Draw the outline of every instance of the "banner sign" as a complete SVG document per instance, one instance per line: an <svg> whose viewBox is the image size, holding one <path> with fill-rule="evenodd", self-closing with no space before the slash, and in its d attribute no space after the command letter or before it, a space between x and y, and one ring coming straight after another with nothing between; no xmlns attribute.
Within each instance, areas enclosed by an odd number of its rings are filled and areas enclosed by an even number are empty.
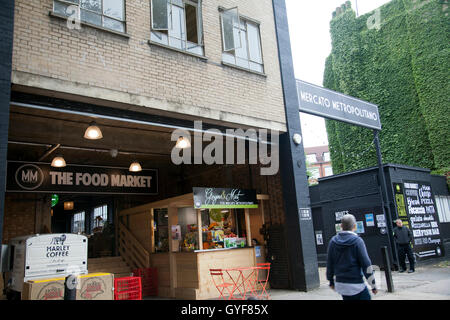
<svg viewBox="0 0 450 320"><path fill-rule="evenodd" d="M411 182L403 182L403 188L398 188L394 185L395 192L400 193L397 191L403 189L405 204L409 219L409 227L413 234L413 245L414 251L420 258L427 257L438 257L442 255L442 248L441 250L442 241L440 233L439 224L436 207L433 196L430 183L424 182L411 181Z"/></svg>
<svg viewBox="0 0 450 320"><path fill-rule="evenodd" d="M381 130L381 124L378 109L376 105L327 89L300 80L296 80L299 103L299 111L315 115L345 122L377 130Z"/></svg>
<svg viewBox="0 0 450 320"><path fill-rule="evenodd" d="M249 190L226 188L193 188L194 200L194 208L206 208L210 209L219 208L258 208L258 203L256 195L256 190Z"/></svg>
<svg viewBox="0 0 450 320"><path fill-rule="evenodd" d="M154 195L158 193L158 171L155 169L142 170L141 172L130 172L125 168L103 167L75 165L71 165L61 168L55 168L45 163L22 162L8 161L7 172L7 184L6 191L13 192L55 193L92 194L119 194Z"/></svg>

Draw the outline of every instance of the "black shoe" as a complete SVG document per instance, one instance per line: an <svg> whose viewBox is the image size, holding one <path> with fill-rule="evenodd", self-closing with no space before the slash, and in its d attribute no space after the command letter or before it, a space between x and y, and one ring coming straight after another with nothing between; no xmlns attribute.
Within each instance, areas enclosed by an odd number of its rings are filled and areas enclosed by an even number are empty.
<svg viewBox="0 0 450 320"><path fill-rule="evenodd" d="M412 269L413 270L409 270L408 273L414 273L416 271Z"/></svg>
<svg viewBox="0 0 450 320"><path fill-rule="evenodd" d="M400 271L399 269L399 273L402 273L406 271L405 269L401 269Z"/></svg>

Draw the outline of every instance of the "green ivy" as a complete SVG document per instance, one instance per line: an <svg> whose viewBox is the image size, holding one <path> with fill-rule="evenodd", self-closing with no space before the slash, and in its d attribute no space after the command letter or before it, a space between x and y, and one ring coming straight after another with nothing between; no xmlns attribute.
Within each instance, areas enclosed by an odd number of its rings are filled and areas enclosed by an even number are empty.
<svg viewBox="0 0 450 320"><path fill-rule="evenodd" d="M450 33L449 13L447 0L393 0L380 8L380 28L369 28L367 21L374 16L374 11L358 18L348 5L334 13L331 24L332 52L326 61L323 85L327 88L369 101L378 105L383 129L380 134L380 141L384 162L396 163L433 169L438 169L450 166L450 104L449 97L450 43L448 38ZM327 119L326 125L329 141L330 151L334 173L340 173L376 165L376 154L372 145L373 139L372 130Z"/></svg>

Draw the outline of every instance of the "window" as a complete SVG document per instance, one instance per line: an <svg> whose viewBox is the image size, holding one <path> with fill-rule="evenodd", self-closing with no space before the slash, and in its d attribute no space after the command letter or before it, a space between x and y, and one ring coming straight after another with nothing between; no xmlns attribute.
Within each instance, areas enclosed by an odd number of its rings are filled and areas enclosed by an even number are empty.
<svg viewBox="0 0 450 320"><path fill-rule="evenodd" d="M181 50L203 56L204 55L203 40L201 17L201 0L152 0L151 15L151 41L172 47Z"/></svg>
<svg viewBox="0 0 450 320"><path fill-rule="evenodd" d="M120 32L125 32L125 0L54 0L53 5L53 12L69 17L73 16L73 14L77 14L80 21L95 25ZM75 11L70 7L74 5L77 10Z"/></svg>
<svg viewBox="0 0 450 320"><path fill-rule="evenodd" d="M72 222L72 233L84 233L85 231L85 213L83 210L82 212L76 213L73 215Z"/></svg>
<svg viewBox="0 0 450 320"><path fill-rule="evenodd" d="M94 228L103 227L104 223L108 220L108 209L107 205L104 205L93 209L95 210L94 211L94 217L93 215Z"/></svg>
<svg viewBox="0 0 450 320"><path fill-rule="evenodd" d="M306 161L309 163L316 163L317 161L316 154L308 154L306 157Z"/></svg>
<svg viewBox="0 0 450 320"><path fill-rule="evenodd" d="M311 178L316 179L320 178L320 173L319 168L311 168L307 169L309 170L311 174Z"/></svg>
<svg viewBox="0 0 450 320"><path fill-rule="evenodd" d="M222 28L223 50L222 56L223 62L254 71L264 73L260 34L260 28L258 23L240 17L237 8L233 8L231 9L223 10L221 16Z"/></svg>
<svg viewBox="0 0 450 320"><path fill-rule="evenodd" d="M436 203L436 207L438 212L439 217L439 221L442 223L450 222L450 196L435 196Z"/></svg>
<svg viewBox="0 0 450 320"><path fill-rule="evenodd" d="M324 162L330 162L331 160L330 156L330 152L324 152L323 154L323 158Z"/></svg>
<svg viewBox="0 0 450 320"><path fill-rule="evenodd" d="M333 172L332 167L326 167L324 168L325 170L325 176L329 176L333 175Z"/></svg>

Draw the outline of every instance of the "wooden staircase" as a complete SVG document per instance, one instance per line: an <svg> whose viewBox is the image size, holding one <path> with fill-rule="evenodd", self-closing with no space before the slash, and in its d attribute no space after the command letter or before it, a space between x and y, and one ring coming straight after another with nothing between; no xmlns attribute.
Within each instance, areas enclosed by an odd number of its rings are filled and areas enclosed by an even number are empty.
<svg viewBox="0 0 450 320"><path fill-rule="evenodd" d="M119 256L115 257L110 257L94 258L88 259L88 272L91 273L103 272L104 273L113 273L115 278L122 277L127 277L131 275L132 271L131 267L124 261L122 257Z"/></svg>

